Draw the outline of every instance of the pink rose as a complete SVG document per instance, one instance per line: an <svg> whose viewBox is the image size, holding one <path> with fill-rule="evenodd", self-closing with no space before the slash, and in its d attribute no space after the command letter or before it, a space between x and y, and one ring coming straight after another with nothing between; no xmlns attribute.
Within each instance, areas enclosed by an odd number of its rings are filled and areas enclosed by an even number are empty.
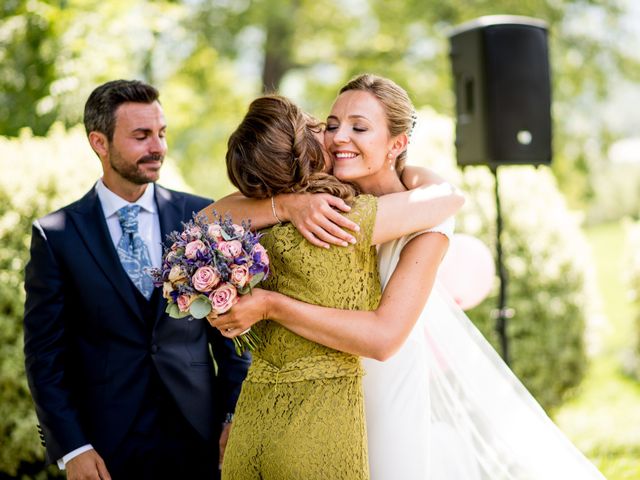
<svg viewBox="0 0 640 480"><path fill-rule="evenodd" d="M206 250L204 243L200 240L194 240L186 245L185 250L185 256L190 259L195 259L198 251L205 252Z"/></svg>
<svg viewBox="0 0 640 480"><path fill-rule="evenodd" d="M210 266L204 266L197 269L192 278L192 282L195 289L201 292L206 292L210 291L219 283L220 279L220 275L215 269Z"/></svg>
<svg viewBox="0 0 640 480"><path fill-rule="evenodd" d="M232 240L230 241L223 241L218 244L218 248L225 257L230 258L235 258L241 255L243 250L241 242L237 240Z"/></svg>
<svg viewBox="0 0 640 480"><path fill-rule="evenodd" d="M245 231L245 230L241 225L233 224L232 225L233 229L236 235L240 236L244 235Z"/></svg>
<svg viewBox="0 0 640 480"><path fill-rule="evenodd" d="M187 232L190 237L191 238L200 239L202 236L202 231L200 227L196 226L191 228L190 227L188 231Z"/></svg>
<svg viewBox="0 0 640 480"><path fill-rule="evenodd" d="M177 299L177 303L178 307L181 312L188 312L189 308L191 304L197 297L198 296L194 295L180 294Z"/></svg>
<svg viewBox="0 0 640 480"><path fill-rule="evenodd" d="M265 265L269 265L269 258L266 250L262 245L258 243L252 248L251 254L252 258L256 253L260 255L259 261Z"/></svg>
<svg viewBox="0 0 640 480"><path fill-rule="evenodd" d="M218 314L222 314L228 311L237 301L237 290L231 283L224 283L210 294L209 298L211 302L213 311Z"/></svg>
<svg viewBox="0 0 640 480"><path fill-rule="evenodd" d="M163 292L162 294L165 299L170 300L171 298L170 294L174 291L174 290L173 286L171 282L164 282L163 285Z"/></svg>
<svg viewBox="0 0 640 480"><path fill-rule="evenodd" d="M220 225L216 224L212 224L208 226L208 235L212 238L217 242L223 240L222 233L222 229Z"/></svg>
<svg viewBox="0 0 640 480"><path fill-rule="evenodd" d="M181 238L186 241L190 241L192 239L200 239L202 236L202 232L201 228L197 226L193 226L182 232L180 235Z"/></svg>
<svg viewBox="0 0 640 480"><path fill-rule="evenodd" d="M230 279L231 283L237 287L241 288L245 286L249 280L250 275L249 274L249 268L245 265L235 265L231 267L231 272Z"/></svg>
<svg viewBox="0 0 640 480"><path fill-rule="evenodd" d="M169 281L173 283L183 283L187 278L187 274L183 267L179 265L174 265L171 269L168 276Z"/></svg>

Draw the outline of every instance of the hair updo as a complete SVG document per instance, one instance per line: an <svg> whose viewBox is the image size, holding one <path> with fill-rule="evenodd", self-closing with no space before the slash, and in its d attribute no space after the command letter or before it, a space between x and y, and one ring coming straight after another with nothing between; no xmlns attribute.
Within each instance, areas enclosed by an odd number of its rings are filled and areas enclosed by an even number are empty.
<svg viewBox="0 0 640 480"><path fill-rule="evenodd" d="M291 101L285 97L274 95L267 95L256 99L249 105L249 109L241 123L229 138L226 159L228 177L244 196L252 198L266 198L283 193L329 193L350 202L356 193L355 186L339 181L336 177L325 172L325 160L322 146L315 135L322 130L323 125L305 113Z"/></svg>
<svg viewBox="0 0 640 480"><path fill-rule="evenodd" d="M370 92L381 104L386 114L388 130L392 138L405 132L410 137L414 126L416 118L415 110L411 101L406 91L390 79L370 74L363 74L354 78L341 88L339 94L349 91L354 90ZM399 154L396 160L396 170L400 173L404 167L406 162L406 150Z"/></svg>

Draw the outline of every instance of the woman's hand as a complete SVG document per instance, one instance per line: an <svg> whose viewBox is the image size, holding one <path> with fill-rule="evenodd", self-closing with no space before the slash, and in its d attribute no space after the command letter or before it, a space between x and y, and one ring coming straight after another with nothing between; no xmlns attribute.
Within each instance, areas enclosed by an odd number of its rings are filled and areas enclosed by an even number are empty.
<svg viewBox="0 0 640 480"><path fill-rule="evenodd" d="M342 199L328 194L286 194L275 197L276 208L282 211L284 218L292 223L305 239L314 245L328 249L330 244L346 246L350 243L355 243L355 237L345 230L358 231L359 226L338 212L349 212L350 208Z"/></svg>
<svg viewBox="0 0 640 480"><path fill-rule="evenodd" d="M281 222L291 222L306 240L318 247L329 248L330 244L344 246L350 243L355 243L355 239L348 230L359 231L359 226L341 214L345 212L350 212L350 208L341 198L326 194L295 193L291 194L280 194L268 199L247 198L236 192L225 197L208 206L199 212L207 217L211 222L215 217L214 212L231 215L234 222L239 224L243 220L251 219L252 229L260 229L269 227Z"/></svg>
<svg viewBox="0 0 640 480"><path fill-rule="evenodd" d="M269 296L271 292L257 288L253 288L250 294L240 296L235 304L227 313L220 315L215 319L210 321L210 324L219 330L223 336L230 338L234 338L244 333L256 323L260 321L268 318L269 306Z"/></svg>

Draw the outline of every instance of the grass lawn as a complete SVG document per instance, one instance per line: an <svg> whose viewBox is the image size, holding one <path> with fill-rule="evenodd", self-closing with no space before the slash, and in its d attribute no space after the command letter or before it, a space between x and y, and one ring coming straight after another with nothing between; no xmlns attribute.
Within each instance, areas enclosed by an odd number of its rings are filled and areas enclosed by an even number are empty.
<svg viewBox="0 0 640 480"><path fill-rule="evenodd" d="M634 310L628 299L624 278L624 232L622 224L618 222L598 226L586 230L587 237L593 249L598 277L598 288L601 296L603 318L601 323L591 327L590 335L598 341L587 375L575 397L564 405L555 415L555 420L561 428L571 439L598 467L608 480L623 480L640 479L640 384L624 375L621 366L625 353L629 351L637 334L634 325Z"/></svg>

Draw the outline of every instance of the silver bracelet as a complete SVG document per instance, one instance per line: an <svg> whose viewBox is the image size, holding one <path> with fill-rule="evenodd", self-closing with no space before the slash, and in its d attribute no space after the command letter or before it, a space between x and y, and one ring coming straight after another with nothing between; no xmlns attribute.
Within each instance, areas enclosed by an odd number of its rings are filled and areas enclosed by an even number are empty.
<svg viewBox="0 0 640 480"><path fill-rule="evenodd" d="M271 200L271 204L273 216L274 216L278 224L282 224L282 222L279 218L276 212L274 197L272 195Z"/></svg>

